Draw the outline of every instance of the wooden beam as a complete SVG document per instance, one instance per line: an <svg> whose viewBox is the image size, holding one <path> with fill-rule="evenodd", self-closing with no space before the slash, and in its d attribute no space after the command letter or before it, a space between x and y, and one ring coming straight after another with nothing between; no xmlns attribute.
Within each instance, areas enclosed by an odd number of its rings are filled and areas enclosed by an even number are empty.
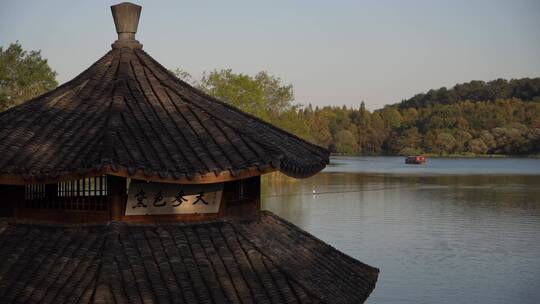
<svg viewBox="0 0 540 304"><path fill-rule="evenodd" d="M137 215L123 216L120 220L126 222L139 223L157 223L161 222L198 221L209 221L218 218L218 213L208 213L204 214L173 214L151 215Z"/></svg>
<svg viewBox="0 0 540 304"><path fill-rule="evenodd" d="M220 210L219 217L237 217L239 218L248 217L259 212L261 208L260 203L260 193L261 187L260 180L260 176L255 176L244 180L227 183L225 185L222 204L222 209Z"/></svg>
<svg viewBox="0 0 540 304"><path fill-rule="evenodd" d="M0 185L16 185L39 184L48 184L80 179L104 175L114 176L137 179L152 182L183 184L206 184L233 181L258 176L279 170L280 169L269 166L263 170L255 166L241 170L238 174L234 175L228 170L226 170L216 174L212 172L203 175L197 174L192 178L182 177L177 179L173 177L161 177L157 174L147 176L142 169L130 175L126 167L120 167L115 170L109 166L105 166L102 170L92 170L83 174L67 173L54 178L50 177L40 178L42 179L35 178L25 179L19 175L0 175Z"/></svg>
<svg viewBox="0 0 540 304"><path fill-rule="evenodd" d="M17 219L28 220L35 222L52 223L101 223L109 221L109 213L106 211L69 210L51 209L20 209L17 213Z"/></svg>
<svg viewBox="0 0 540 304"><path fill-rule="evenodd" d="M126 178L122 177L107 175L107 195L108 199L109 219L115 221L121 221L125 213L125 207L127 200L127 185Z"/></svg>

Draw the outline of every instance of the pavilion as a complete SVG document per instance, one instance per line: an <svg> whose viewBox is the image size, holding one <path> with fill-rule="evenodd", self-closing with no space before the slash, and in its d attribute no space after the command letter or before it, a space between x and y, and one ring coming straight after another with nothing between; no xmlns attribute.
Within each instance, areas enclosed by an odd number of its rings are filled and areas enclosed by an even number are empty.
<svg viewBox="0 0 540 304"><path fill-rule="evenodd" d="M297 227L260 207L260 175L275 171L297 178L304 178L318 173L329 161L328 151L301 139L204 93L177 78L145 52L135 36L142 7L129 3L122 3L111 7L118 36L109 52L72 80L47 93L0 114L0 257L0 303L46 302L57 303L91 302L148 303L158 302L204 303L360 303L365 301L375 286L379 270L349 257Z"/></svg>

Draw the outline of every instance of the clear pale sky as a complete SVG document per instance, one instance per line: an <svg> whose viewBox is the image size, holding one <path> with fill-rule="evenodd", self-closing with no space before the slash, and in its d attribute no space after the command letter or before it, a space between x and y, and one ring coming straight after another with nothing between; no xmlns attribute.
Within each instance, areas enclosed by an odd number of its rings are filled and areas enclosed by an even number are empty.
<svg viewBox="0 0 540 304"><path fill-rule="evenodd" d="M168 68L180 67L198 78L205 70L229 68L236 72L252 74L265 70L294 85L297 102L305 104L358 106L363 99L371 110L407 98L430 89L473 80L489 80L501 78L540 77L540 0L508 1L306 1L203 1L178 0L174 1L133 1L143 6L137 37L148 53ZM18 39L25 49L42 50L42 54L57 71L60 83L71 79L109 50L116 36L109 6L121 1L42 1L0 0L0 45L5 47Z"/></svg>

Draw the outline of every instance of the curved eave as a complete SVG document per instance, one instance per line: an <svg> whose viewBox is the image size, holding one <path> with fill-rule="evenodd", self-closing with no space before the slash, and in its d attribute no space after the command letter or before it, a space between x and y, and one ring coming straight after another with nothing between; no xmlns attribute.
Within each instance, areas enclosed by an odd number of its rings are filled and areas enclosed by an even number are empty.
<svg viewBox="0 0 540 304"><path fill-rule="evenodd" d="M165 176L161 175L157 172L150 173L143 169L133 171L124 166L112 165L105 165L98 169L94 168L72 172L62 172L54 175L36 174L32 175L28 174L18 174L0 173L0 185L48 184L104 175L110 175L154 182L180 184L205 184L225 182L248 178L278 171L289 177L296 178L308 178L318 173L327 166L323 163L317 163L307 168L304 168L280 162L272 162L267 165L261 166L253 166L248 168L237 170L224 170L220 172L209 172L204 174L196 173L192 175L181 174L176 176L172 175Z"/></svg>
<svg viewBox="0 0 540 304"><path fill-rule="evenodd" d="M46 175L41 175L25 176L17 174L0 174L0 184L9 185L47 184L73 180L104 175L110 175L154 182L180 184L203 184L218 183L238 180L258 176L269 173L278 171L290 177L299 178L306 178L316 174L326 166L323 165L311 171L299 170L284 170L278 163L277 166L267 166L263 168L255 166L241 170L237 172L233 172L230 170L225 170L217 173L211 172L204 174L196 174L192 176L183 176L176 178L172 176L161 176L157 173L152 174L148 174L143 170L138 170L132 173L126 167L120 166L112 166L110 165L104 166L100 170L92 169L85 172L68 172L54 176Z"/></svg>
<svg viewBox="0 0 540 304"><path fill-rule="evenodd" d="M298 167L290 166L282 166L281 162L274 165L269 165L262 167L254 166L237 171L225 170L217 173L211 172L204 174L197 173L192 176L183 175L177 178L173 176L162 176L158 173L148 174L143 169L137 170L131 174L127 167L106 165L99 169L92 169L75 172L67 172L55 175L32 175L10 174L0 174L0 185L16 185L39 184L47 184L73 180L104 175L109 175L148 181L153 182L179 184L206 184L226 182L248 178L278 171L289 177L298 178L307 178L316 174L326 167L326 164L321 164L315 165L307 170Z"/></svg>
<svg viewBox="0 0 540 304"><path fill-rule="evenodd" d="M25 176L13 174L0 174L0 184L7 185L47 184L73 180L104 175L109 175L162 183L185 184L204 184L219 183L238 180L262 175L277 171L280 169L269 166L266 168L251 167L234 173L229 170L222 171L217 173L211 172L204 174L196 174L190 177L182 176L178 178L172 177L163 177L158 174L147 174L142 170L138 170L131 175L126 167L120 166L115 167L108 165L99 170L89 170L83 173L76 173L70 172L56 176Z"/></svg>

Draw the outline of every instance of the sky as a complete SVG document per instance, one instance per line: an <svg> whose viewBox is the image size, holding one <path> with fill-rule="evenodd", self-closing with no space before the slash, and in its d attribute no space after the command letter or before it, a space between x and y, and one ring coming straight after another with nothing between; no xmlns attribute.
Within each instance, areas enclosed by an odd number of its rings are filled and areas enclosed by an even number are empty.
<svg viewBox="0 0 540 304"><path fill-rule="evenodd" d="M137 39L144 45L143 49L168 69L180 68L199 78L204 71L231 68L234 72L253 75L264 70L281 78L284 83L293 85L297 103L305 104L358 107L363 100L371 110L397 102L433 88L448 87L473 80L490 80L501 78L540 77L540 0L440 1L332 1L304 0L242 1L178 0L174 1L132 1L143 6ZM50 0L46 1L0 0L0 46L6 47L17 39L26 50L40 50L58 76L59 83L70 80L107 52L117 37L109 6L121 1L96 1Z"/></svg>

